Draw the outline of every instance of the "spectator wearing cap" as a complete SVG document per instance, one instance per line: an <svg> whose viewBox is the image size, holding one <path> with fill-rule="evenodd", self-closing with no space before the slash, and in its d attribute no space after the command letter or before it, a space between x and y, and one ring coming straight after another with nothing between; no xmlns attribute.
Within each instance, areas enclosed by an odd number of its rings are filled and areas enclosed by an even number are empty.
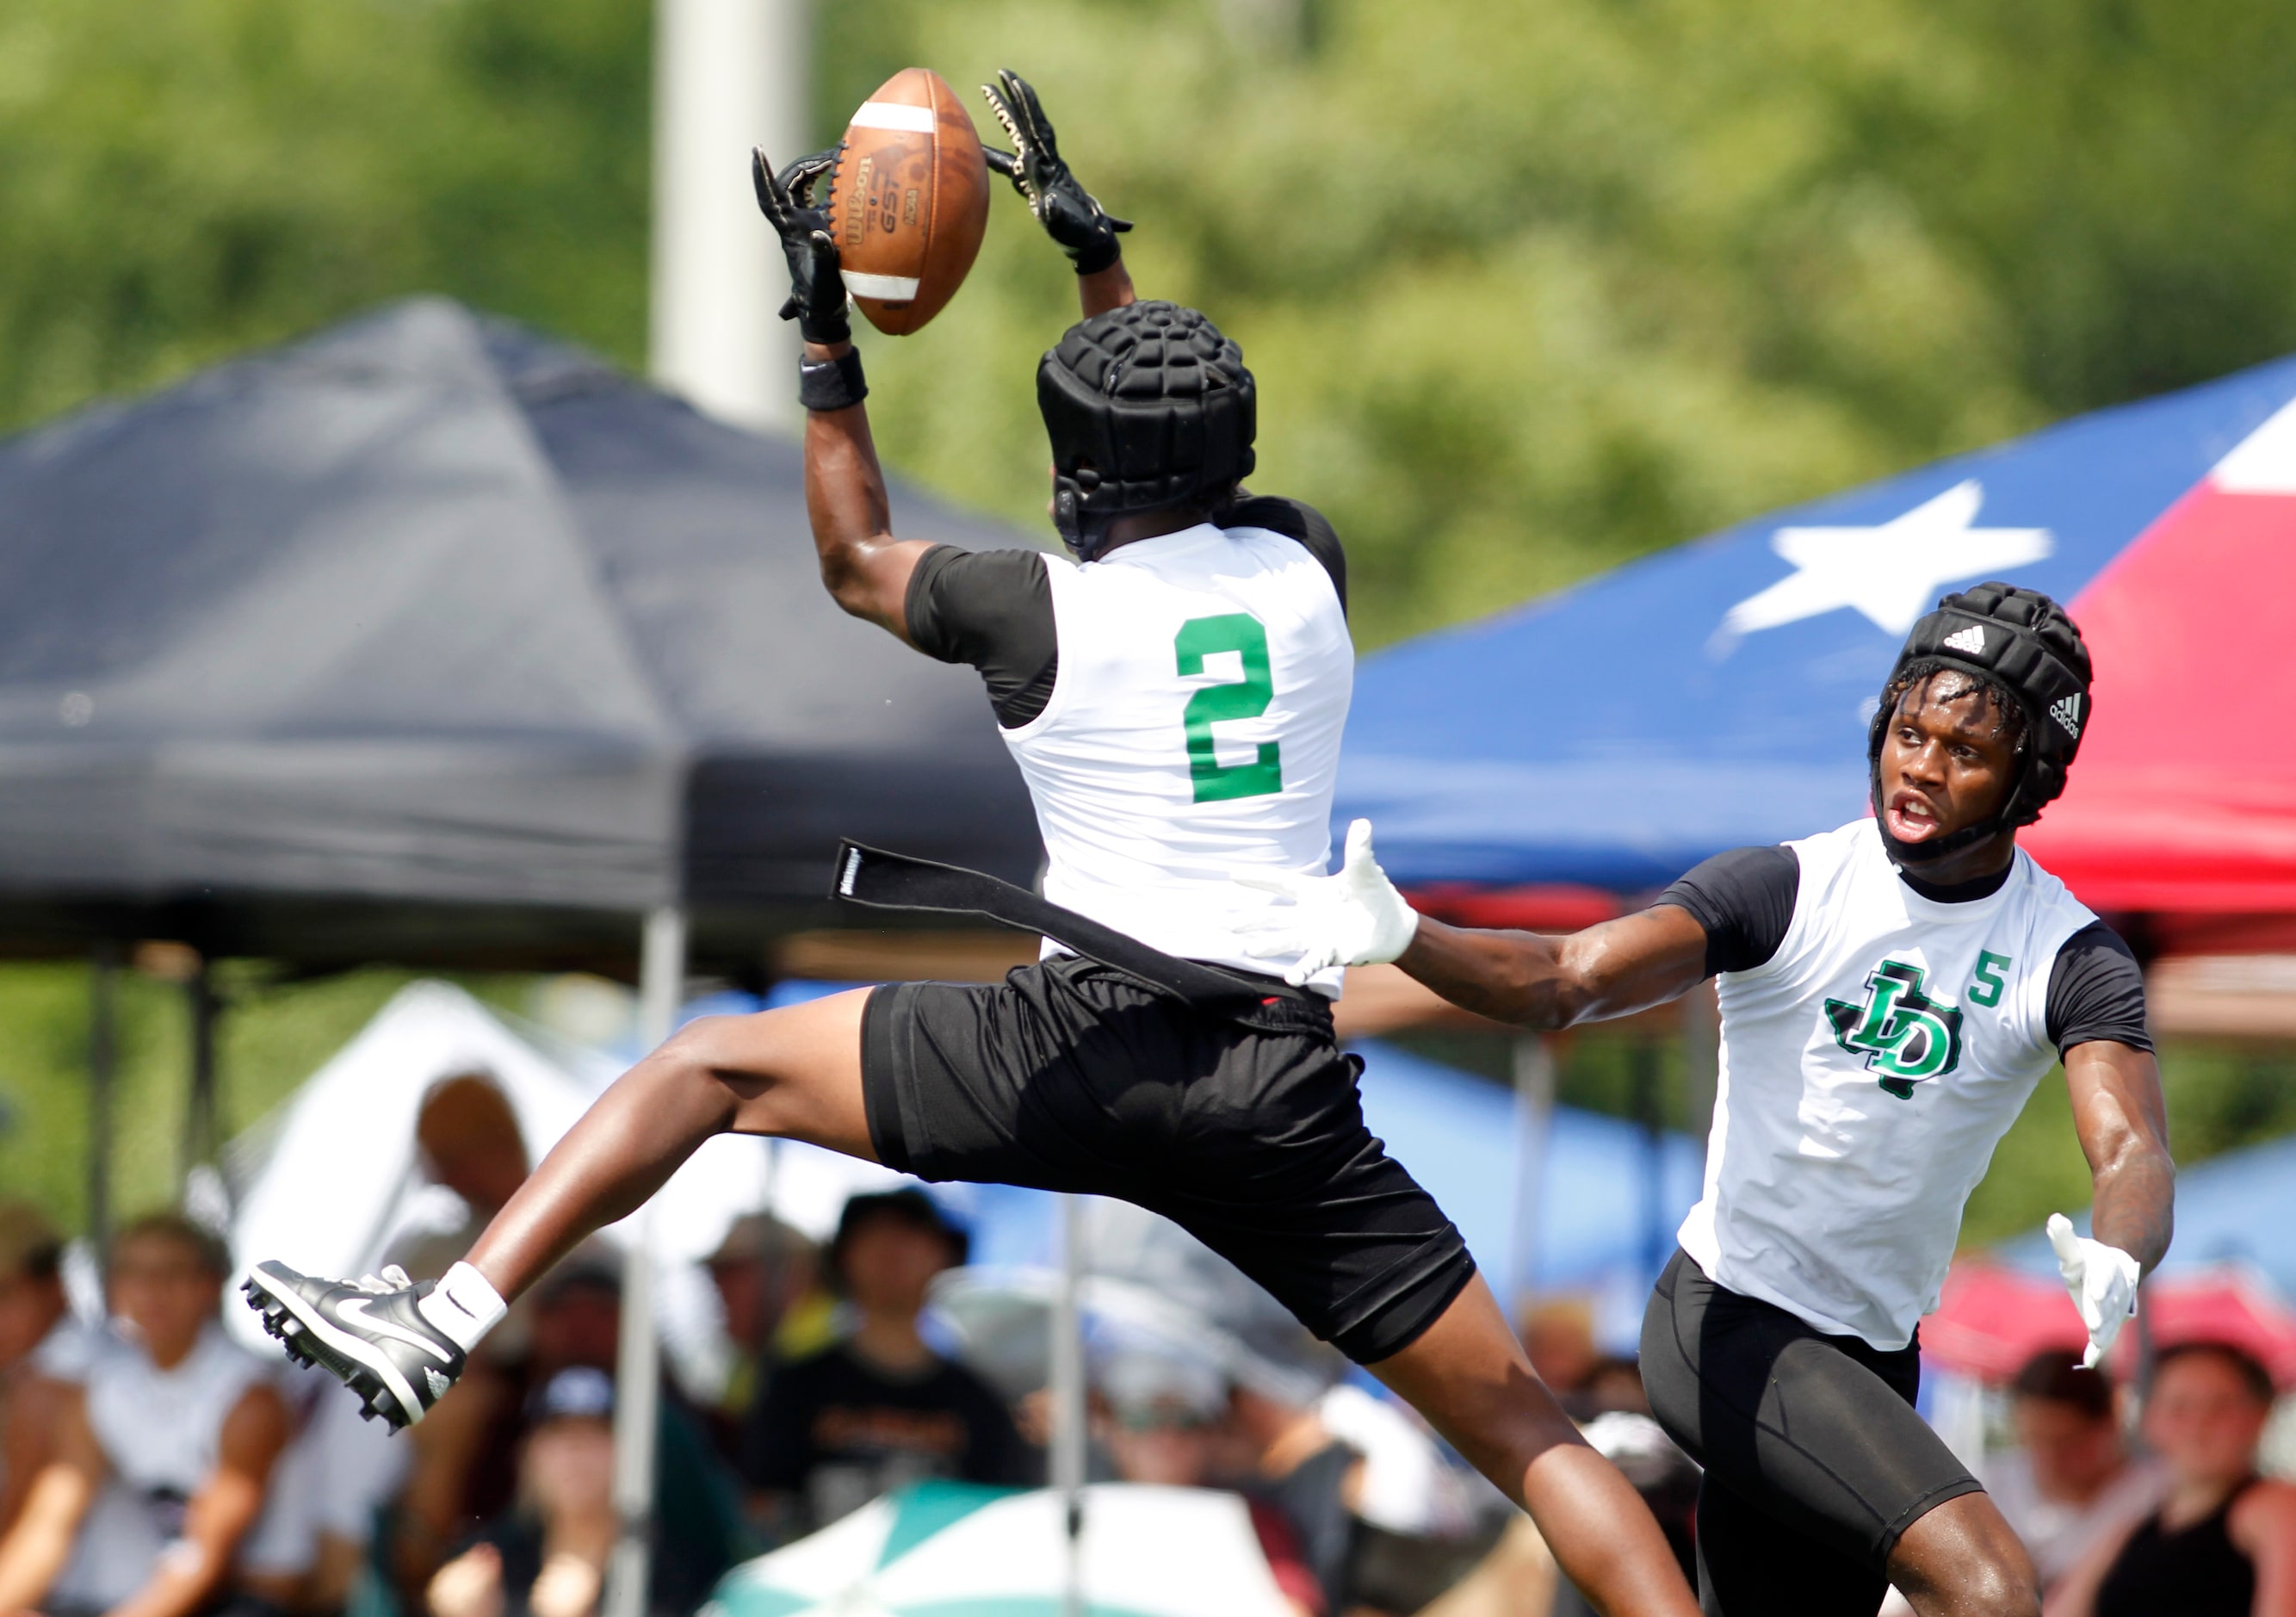
<svg viewBox="0 0 2296 1617"><path fill-rule="evenodd" d="M734 1360L712 1419L713 1432L729 1457L738 1453L740 1429L774 1365L810 1356L835 1340L835 1301L821 1285L818 1248L793 1227L763 1212L737 1218L705 1265L720 1299Z"/></svg>
<svg viewBox="0 0 2296 1617"><path fill-rule="evenodd" d="M968 1242L922 1191L904 1190L854 1196L846 1204L830 1253L832 1273L856 1317L850 1334L827 1349L776 1369L743 1431L742 1464L760 1517L778 1531L809 1531L833 1522L890 1490L929 1477L1011 1485L1034 1481L1013 1420L998 1396L972 1372L936 1353L920 1335L919 1321L933 1276L964 1261Z"/></svg>
<svg viewBox="0 0 2296 1617"><path fill-rule="evenodd" d="M612 1500L614 1385L611 1377L598 1368L578 1367L559 1371L539 1385L529 1400L527 1429L520 1449L517 1498L512 1509L485 1525L430 1581L426 1605L434 1617L593 1617L618 1528ZM694 1587L691 1572L658 1553L649 1578L652 1605L659 1610L687 1611L707 1596L708 1583Z"/></svg>
<svg viewBox="0 0 2296 1617"><path fill-rule="evenodd" d="M1111 1356L1097 1376L1105 1416L1101 1436L1120 1478L1129 1483L1177 1487L1210 1487L1220 1458L1228 1400L1227 1379L1216 1366L1177 1353L1131 1348ZM1276 1584L1297 1617L1322 1617L1330 1608L1326 1593L1302 1555L1297 1532L1283 1512L1267 1500L1246 1497L1252 1524Z"/></svg>
<svg viewBox="0 0 2296 1617"><path fill-rule="evenodd" d="M614 1376L620 1346L621 1300L619 1260L610 1250L591 1244L563 1260L534 1292L529 1341L521 1359L470 1375L406 1435L421 1440L412 1475L400 1504L391 1564L403 1596L415 1610L450 1549L484 1525L513 1511L521 1493L525 1441L541 1408L536 1395L567 1370L584 1369ZM691 1410L666 1380L660 1406L655 1511L663 1531L676 1539L678 1560L722 1571L751 1549L733 1482Z"/></svg>
<svg viewBox="0 0 2296 1617"><path fill-rule="evenodd" d="M2296 1486L2258 1475L2257 1456L2276 1398L2272 1380L2260 1363L2236 1346L2189 1341L2162 1350L2155 1362L2141 1415L2142 1434L2164 1462L2168 1484L2160 1506L2132 1526L2104 1538L2062 1582L2046 1605L2047 1617L2296 1617Z"/></svg>
<svg viewBox="0 0 2296 1617"><path fill-rule="evenodd" d="M230 1263L218 1239L201 1227L174 1214L152 1214L127 1224L112 1242L109 1301L133 1340L99 1354L62 1407L54 1456L33 1480L19 1518L0 1546L0 1612L131 1611L138 1617L191 1617L224 1609L255 1610L291 1598L302 1568L273 1568L260 1576L241 1563L261 1522L273 1467L289 1437L289 1420L267 1363L230 1342L216 1317Z"/></svg>
<svg viewBox="0 0 2296 1617"><path fill-rule="evenodd" d="M2166 1480L2159 1465L2135 1459L2125 1442L2112 1381L2059 1350L2038 1354L2021 1369L2011 1384L2010 1418L2016 1446L1984 1465L1980 1481L2032 1556L2045 1591L2056 1585L2102 1537L2124 1531L2158 1502Z"/></svg>

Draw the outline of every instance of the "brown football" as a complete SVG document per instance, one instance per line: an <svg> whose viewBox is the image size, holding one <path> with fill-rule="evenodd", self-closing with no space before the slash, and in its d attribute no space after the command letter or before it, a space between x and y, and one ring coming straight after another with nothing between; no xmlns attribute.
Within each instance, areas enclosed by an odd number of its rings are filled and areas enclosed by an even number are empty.
<svg viewBox="0 0 2296 1617"><path fill-rule="evenodd" d="M911 334L927 324L954 296L974 261L984 234L988 208L988 173L975 126L948 85L931 70L911 67L885 82L853 115L835 171L830 212L846 286L869 323L890 335Z"/></svg>

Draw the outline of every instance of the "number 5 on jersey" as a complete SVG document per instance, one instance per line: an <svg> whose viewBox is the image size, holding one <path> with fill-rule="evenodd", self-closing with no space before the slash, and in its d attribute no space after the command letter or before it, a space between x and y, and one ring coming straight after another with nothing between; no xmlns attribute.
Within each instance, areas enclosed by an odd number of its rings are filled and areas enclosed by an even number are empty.
<svg viewBox="0 0 2296 1617"><path fill-rule="evenodd" d="M1202 687L1190 698L1183 716L1194 802L1206 803L1279 792L1283 787L1279 743L1273 741L1259 743L1253 761L1223 767L1217 759L1213 724L1260 717L1272 702L1273 690L1267 636L1263 626L1250 615L1242 612L1189 619L1178 629L1175 644L1178 672L1182 677L1202 676L1207 656L1233 651L1241 656L1242 678Z"/></svg>

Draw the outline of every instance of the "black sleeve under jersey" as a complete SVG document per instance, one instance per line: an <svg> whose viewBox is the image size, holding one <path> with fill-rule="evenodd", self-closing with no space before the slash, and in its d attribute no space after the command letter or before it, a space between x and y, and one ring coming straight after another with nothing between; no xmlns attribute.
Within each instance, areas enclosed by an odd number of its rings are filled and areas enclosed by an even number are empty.
<svg viewBox="0 0 2296 1617"><path fill-rule="evenodd" d="M1036 550L1009 549L968 552L951 546L936 546L920 558L906 595L905 612L909 636L920 650L943 661L969 663L981 673L998 723L1006 729L1022 726L1043 712L1057 677L1057 633L1046 556Z"/></svg>
<svg viewBox="0 0 2296 1617"><path fill-rule="evenodd" d="M1344 552L1334 529L1319 512L1301 502L1282 497L1249 497L1221 511L1218 520L1223 528L1254 527L1282 534L1302 545L1330 575L1344 614L1349 603Z"/></svg>
<svg viewBox="0 0 2296 1617"><path fill-rule="evenodd" d="M1754 969L1768 962L1781 945L1792 922L1799 891L1799 861L1792 850L1782 845L1736 849L1706 859L1665 890L1655 902L1682 907L1698 921L1707 935L1705 974Z"/></svg>
<svg viewBox="0 0 2296 1617"><path fill-rule="evenodd" d="M2060 948L2051 972L2046 1003L2046 1031L2061 1053L2085 1041L2107 1040L2149 1052L2155 1048L2148 1029L2143 972L2128 946L2104 923L2097 920L2071 936Z"/></svg>

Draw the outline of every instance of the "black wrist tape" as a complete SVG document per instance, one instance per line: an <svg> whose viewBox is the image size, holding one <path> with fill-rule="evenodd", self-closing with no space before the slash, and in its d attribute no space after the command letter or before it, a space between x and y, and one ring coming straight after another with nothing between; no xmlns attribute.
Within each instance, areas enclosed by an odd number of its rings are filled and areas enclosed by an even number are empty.
<svg viewBox="0 0 2296 1617"><path fill-rule="evenodd" d="M842 409L862 402L868 393L858 349L849 348L834 360L816 363L800 358L799 399L807 410L825 411Z"/></svg>
<svg viewBox="0 0 2296 1617"><path fill-rule="evenodd" d="M1120 256L1120 246L1114 230L1103 229L1095 238L1070 254L1077 274L1083 275L1097 274L1113 265Z"/></svg>

